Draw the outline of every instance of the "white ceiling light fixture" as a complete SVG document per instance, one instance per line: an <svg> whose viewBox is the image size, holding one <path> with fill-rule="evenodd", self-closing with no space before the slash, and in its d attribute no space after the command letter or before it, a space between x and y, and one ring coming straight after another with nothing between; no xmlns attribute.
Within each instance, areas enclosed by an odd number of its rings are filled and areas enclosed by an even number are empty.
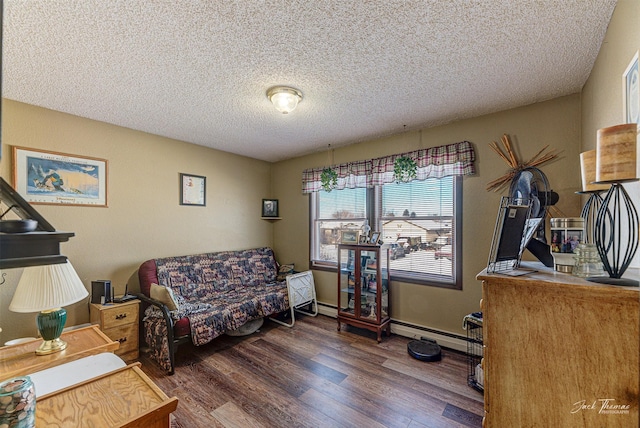
<svg viewBox="0 0 640 428"><path fill-rule="evenodd" d="M282 86L271 87L267 92L267 96L277 110L284 114L287 114L294 110L302 99L302 93L298 90L294 88Z"/></svg>

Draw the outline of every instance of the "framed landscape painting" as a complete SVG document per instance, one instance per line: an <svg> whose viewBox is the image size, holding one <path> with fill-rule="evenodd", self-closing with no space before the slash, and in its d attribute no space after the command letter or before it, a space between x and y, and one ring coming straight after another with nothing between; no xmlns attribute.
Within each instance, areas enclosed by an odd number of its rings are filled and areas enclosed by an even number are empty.
<svg viewBox="0 0 640 428"><path fill-rule="evenodd" d="M21 147L13 147L14 172L14 188L26 201L32 204L78 205L83 206L106 207L107 203L108 162L104 159L95 158Z"/></svg>

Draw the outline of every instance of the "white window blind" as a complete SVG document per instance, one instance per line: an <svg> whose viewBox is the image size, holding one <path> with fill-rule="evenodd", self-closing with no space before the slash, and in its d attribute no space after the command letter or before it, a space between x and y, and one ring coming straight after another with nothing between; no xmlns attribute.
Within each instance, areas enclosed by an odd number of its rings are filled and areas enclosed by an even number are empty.
<svg viewBox="0 0 640 428"><path fill-rule="evenodd" d="M372 230L381 232L381 240L390 247L390 271L392 279L460 289L460 278L461 266L459 233L461 218L458 211L461 198L461 177L450 176L406 183L396 183L376 186L372 189L361 188L316 192L311 195L311 259L313 266L335 268L337 264L337 248L343 230L361 230L365 220L372 226Z"/></svg>

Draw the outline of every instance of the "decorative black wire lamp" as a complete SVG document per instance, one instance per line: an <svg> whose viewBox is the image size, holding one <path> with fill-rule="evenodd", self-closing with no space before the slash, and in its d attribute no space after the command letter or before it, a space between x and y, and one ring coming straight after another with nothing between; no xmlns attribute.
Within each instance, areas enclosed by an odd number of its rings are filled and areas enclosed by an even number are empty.
<svg viewBox="0 0 640 428"><path fill-rule="evenodd" d="M584 239L583 243L588 244L595 244L595 235L596 231L595 226L598 212L603 202L602 193L608 190L612 186L605 184L596 184L596 149L580 153L581 174L582 184L582 191L577 193L589 195L588 199L582 209L581 216L584 220Z"/></svg>
<svg viewBox="0 0 640 428"><path fill-rule="evenodd" d="M631 279L622 277L638 249L639 243L639 216L631 198L622 184L639 180L636 176L637 140L638 129L637 124L633 123L599 129L597 133L596 158L596 184L605 184L610 186L597 213L595 228L595 243L605 270L610 277L588 277L588 281L624 286L639 286L638 280Z"/></svg>

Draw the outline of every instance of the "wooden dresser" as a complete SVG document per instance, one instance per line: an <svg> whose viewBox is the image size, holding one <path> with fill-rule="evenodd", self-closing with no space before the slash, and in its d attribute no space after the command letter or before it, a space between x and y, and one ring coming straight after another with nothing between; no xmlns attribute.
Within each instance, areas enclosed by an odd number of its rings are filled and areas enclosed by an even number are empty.
<svg viewBox="0 0 640 428"><path fill-rule="evenodd" d="M517 277L483 272L477 275L483 286L481 307L483 311L485 412L484 427L639 427L640 343L640 294L639 289L596 284L567 274L557 273L539 263L523 263L523 267L538 269L535 273Z"/></svg>

